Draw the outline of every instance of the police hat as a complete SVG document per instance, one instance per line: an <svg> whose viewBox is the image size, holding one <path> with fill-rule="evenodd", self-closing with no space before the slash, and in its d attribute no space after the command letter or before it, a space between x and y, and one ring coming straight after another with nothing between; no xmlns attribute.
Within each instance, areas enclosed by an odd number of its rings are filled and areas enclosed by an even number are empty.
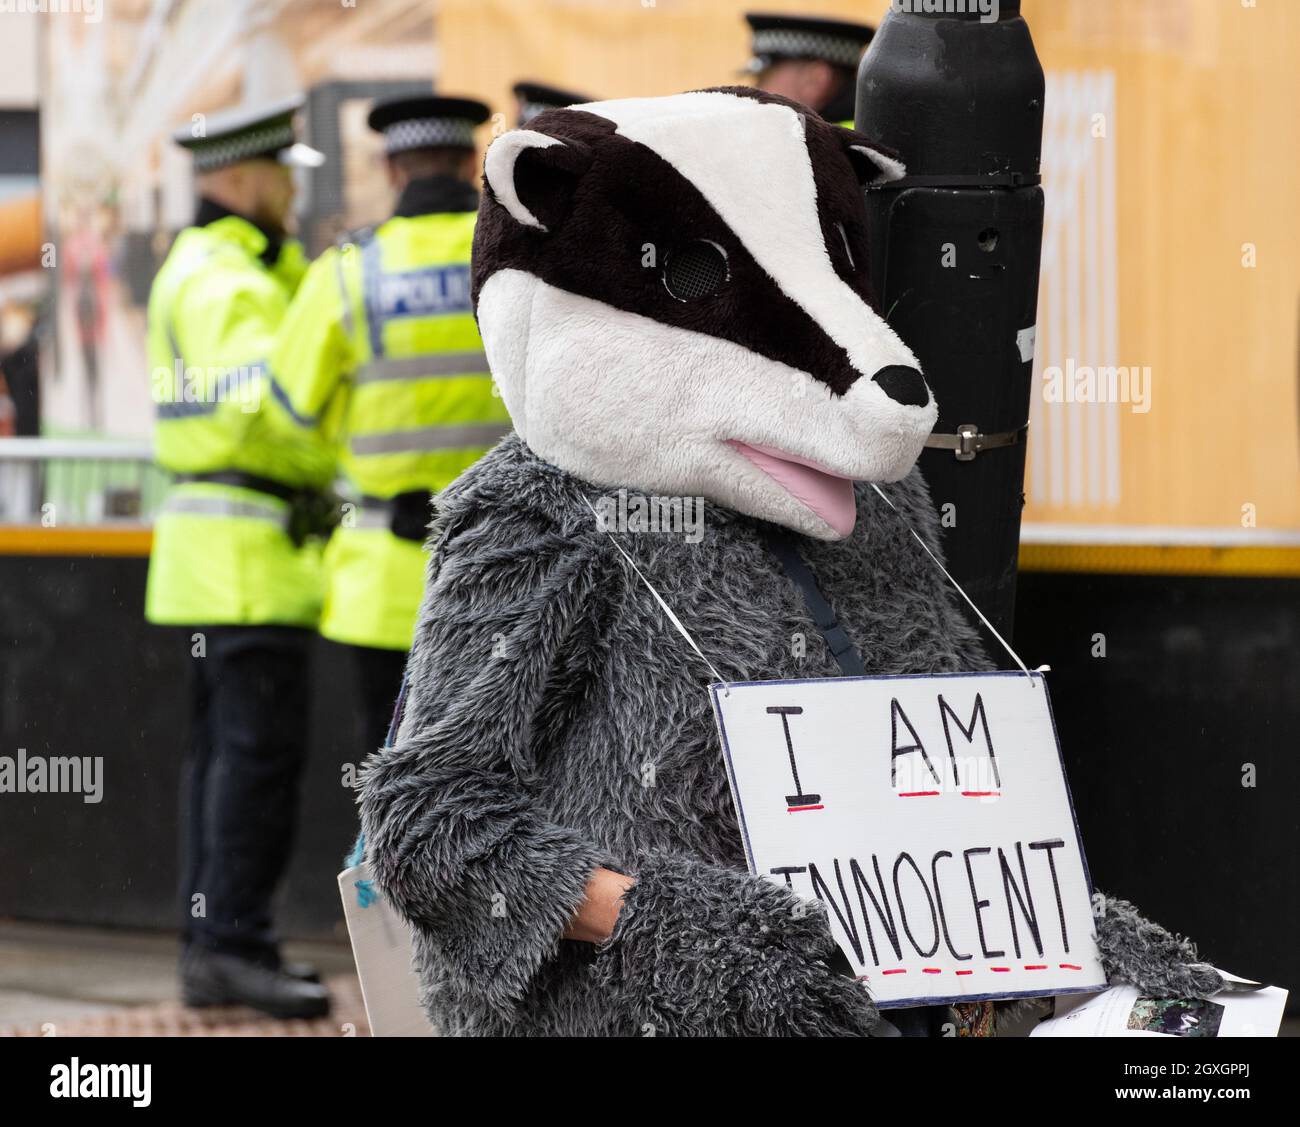
<svg viewBox="0 0 1300 1127"><path fill-rule="evenodd" d="M300 94L256 109L241 109L211 116L174 132L171 140L192 153L195 172L206 172L256 158L276 159L283 164L301 167L318 167L325 162L324 154L298 141L294 127L294 115L302 107L304 100Z"/></svg>
<svg viewBox="0 0 1300 1127"><path fill-rule="evenodd" d="M376 103L368 116L369 127L384 136L385 151L388 155L419 148L455 147L475 148L474 129L488 120L491 112L486 104L473 99L430 95L392 97Z"/></svg>
<svg viewBox="0 0 1300 1127"><path fill-rule="evenodd" d="M513 87L513 92L520 104L517 126L522 127L539 114L547 110L596 101L597 99L571 91L531 81L519 81Z"/></svg>
<svg viewBox="0 0 1300 1127"><path fill-rule="evenodd" d="M775 15L766 13L746 13L745 18L752 32L751 58L740 73L747 74L757 73L782 60L819 60L837 67L855 68L874 34L874 28L865 24L800 16Z"/></svg>

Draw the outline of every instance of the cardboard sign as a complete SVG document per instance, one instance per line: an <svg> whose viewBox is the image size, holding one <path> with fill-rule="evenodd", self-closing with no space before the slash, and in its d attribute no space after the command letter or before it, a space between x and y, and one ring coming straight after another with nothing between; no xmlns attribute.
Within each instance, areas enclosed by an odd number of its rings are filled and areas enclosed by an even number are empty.
<svg viewBox="0 0 1300 1127"><path fill-rule="evenodd" d="M710 687L751 873L784 883L800 896L822 900L840 947L881 1008L938 1002L1062 994L1106 989L1091 916L1091 889L1043 677L1016 672L925 676L869 677L717 684Z"/></svg>
<svg viewBox="0 0 1300 1127"><path fill-rule="evenodd" d="M362 863L344 870L337 876L368 1021L373 1036L437 1036L418 1002L418 980L412 968L412 947L409 927L373 887L366 864Z"/></svg>

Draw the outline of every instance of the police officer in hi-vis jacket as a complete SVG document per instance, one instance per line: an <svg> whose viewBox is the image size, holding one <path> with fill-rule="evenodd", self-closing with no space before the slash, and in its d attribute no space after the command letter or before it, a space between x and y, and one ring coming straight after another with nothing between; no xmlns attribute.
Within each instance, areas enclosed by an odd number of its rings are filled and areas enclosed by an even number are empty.
<svg viewBox="0 0 1300 1127"><path fill-rule="evenodd" d="M285 234L293 197L292 165L319 165L323 155L296 142L292 118L301 101L292 99L261 110L196 122L173 137L192 154L199 200L193 225L180 232L153 284L148 311L148 345L156 407L155 458L175 476L156 521L146 596L146 616L153 623L185 626L192 667L192 745L182 797L183 1001L194 1006L242 1003L278 1017L311 1017L328 1013L329 996L311 968L282 962L272 924L271 900L291 856L308 706L307 653L322 601L321 543L331 505L322 493L334 476L334 460L307 419L296 413L266 365L279 327L307 266L301 246Z"/></svg>
<svg viewBox="0 0 1300 1127"><path fill-rule="evenodd" d="M398 692L422 595L427 556L422 545L432 516L431 496L452 481L510 430L509 416L493 385L470 304L469 265L477 209L475 127L489 119L489 107L471 99L426 95L386 100L373 107L368 125L383 136L386 170L396 197L392 218L325 251L310 269L282 327L272 365L294 416L317 419L323 435L336 446L355 507L347 511L325 550L327 589L320 631L326 637L351 648L362 687L364 733L359 751L366 755L382 743Z"/></svg>

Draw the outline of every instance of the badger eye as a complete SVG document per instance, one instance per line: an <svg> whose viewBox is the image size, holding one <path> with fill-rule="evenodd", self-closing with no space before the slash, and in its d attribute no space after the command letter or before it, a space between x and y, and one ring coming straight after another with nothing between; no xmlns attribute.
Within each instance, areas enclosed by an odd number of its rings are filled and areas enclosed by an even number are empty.
<svg viewBox="0 0 1300 1127"><path fill-rule="evenodd" d="M720 288L730 277L726 253L719 244L703 239L684 243L672 248L666 257L663 270L664 285L672 297L679 301L688 302L710 295Z"/></svg>

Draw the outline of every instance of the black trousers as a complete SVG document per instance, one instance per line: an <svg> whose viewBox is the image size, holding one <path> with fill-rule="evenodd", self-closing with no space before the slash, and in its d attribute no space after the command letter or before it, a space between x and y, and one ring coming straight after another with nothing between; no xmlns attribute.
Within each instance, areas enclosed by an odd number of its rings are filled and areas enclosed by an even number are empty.
<svg viewBox="0 0 1300 1127"><path fill-rule="evenodd" d="M387 734L400 688L407 660L407 652L352 645L348 645L357 670L361 701L357 742L363 759L382 746Z"/></svg>
<svg viewBox="0 0 1300 1127"><path fill-rule="evenodd" d="M222 626L194 629L204 637L201 657L191 645L192 731L191 754L182 777L181 888L183 941L251 958L276 956L277 941L272 922L272 899L290 860L297 822L300 778L306 756L307 736L310 630L276 626Z"/></svg>

